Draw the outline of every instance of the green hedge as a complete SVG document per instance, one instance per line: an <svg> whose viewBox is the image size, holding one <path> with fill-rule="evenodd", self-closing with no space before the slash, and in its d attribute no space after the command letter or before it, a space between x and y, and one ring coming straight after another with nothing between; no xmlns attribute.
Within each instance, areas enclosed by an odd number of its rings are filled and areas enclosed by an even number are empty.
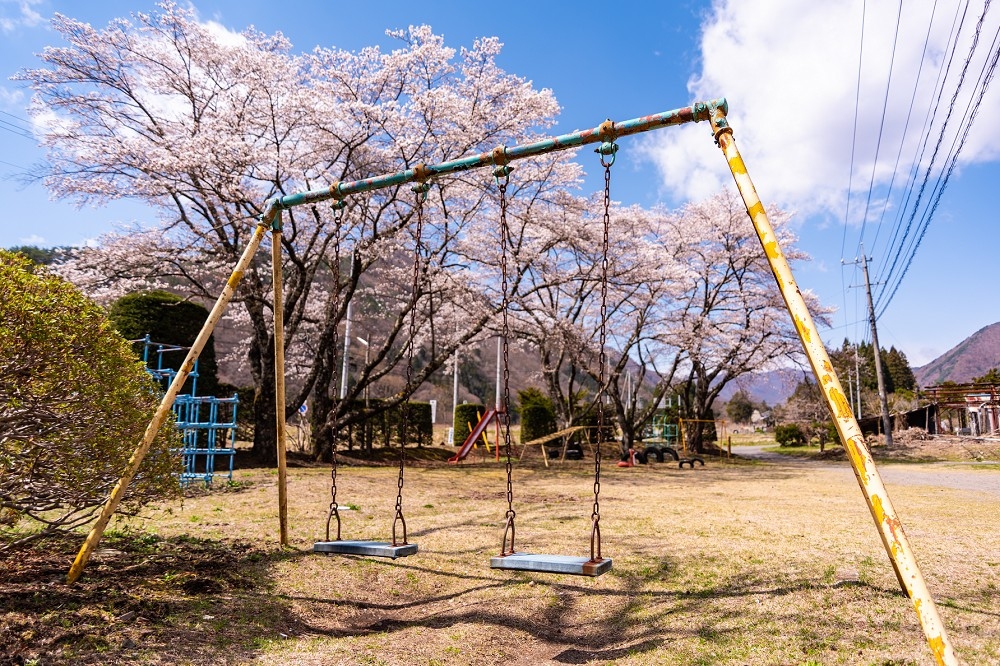
<svg viewBox="0 0 1000 666"><path fill-rule="evenodd" d="M219 383L217 396L227 398L236 393L239 401L237 407L237 440L252 441L254 436L255 415L254 410L254 401L255 391L254 387L239 387L231 384Z"/></svg>
<svg viewBox="0 0 1000 666"><path fill-rule="evenodd" d="M431 420L432 410L429 402L410 402L379 411L368 418L350 427L349 432L340 436L349 438L348 445L367 449L373 446L397 446L404 441L408 445L424 446L432 442L433 425ZM365 400L356 400L351 403L349 410L351 414L365 414ZM408 427L405 438L403 431L403 411L408 405L410 410ZM369 400L369 409L374 411L382 407L384 400Z"/></svg>
<svg viewBox="0 0 1000 666"><path fill-rule="evenodd" d="M789 446L804 445L808 442L805 434L798 424L777 425L775 431L775 440L781 446Z"/></svg>
<svg viewBox="0 0 1000 666"><path fill-rule="evenodd" d="M208 310L203 306L166 291L150 291L128 294L113 302L108 312L108 318L119 333L128 340L138 340L149 334L153 342L182 346L192 345L208 317ZM210 336L198 359L197 395L230 397L221 393L217 377L217 364L213 337ZM164 353L164 366L177 370L185 358L186 350ZM156 367L155 348L151 348L149 364ZM182 388L181 393L191 393L191 379ZM142 343L133 346L142 354Z"/></svg>
<svg viewBox="0 0 1000 666"><path fill-rule="evenodd" d="M475 404L468 403L457 405L455 409L454 430L454 445L459 447L463 443L470 433L470 425L474 427L478 422L481 415L485 414L486 410L485 406L481 404Z"/></svg>
<svg viewBox="0 0 1000 666"><path fill-rule="evenodd" d="M550 398L537 388L530 387L518 392L521 422L521 433L520 438L522 442L527 442L556 432L557 426L554 406Z"/></svg>

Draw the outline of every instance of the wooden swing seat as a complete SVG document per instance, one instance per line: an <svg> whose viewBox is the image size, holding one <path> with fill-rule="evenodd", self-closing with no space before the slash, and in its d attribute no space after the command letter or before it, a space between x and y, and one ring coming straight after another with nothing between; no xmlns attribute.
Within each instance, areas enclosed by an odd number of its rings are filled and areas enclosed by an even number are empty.
<svg viewBox="0 0 1000 666"><path fill-rule="evenodd" d="M314 543L313 552L332 554L347 554L380 557L385 557L393 559L413 555L418 551L418 545L412 543L395 546L387 542L356 540L339 540L335 541L322 541Z"/></svg>
<svg viewBox="0 0 1000 666"><path fill-rule="evenodd" d="M546 573L556 573L596 577L612 569L612 558L594 560L584 557L557 555L518 553L509 554L491 557L491 568L496 569L527 571Z"/></svg>

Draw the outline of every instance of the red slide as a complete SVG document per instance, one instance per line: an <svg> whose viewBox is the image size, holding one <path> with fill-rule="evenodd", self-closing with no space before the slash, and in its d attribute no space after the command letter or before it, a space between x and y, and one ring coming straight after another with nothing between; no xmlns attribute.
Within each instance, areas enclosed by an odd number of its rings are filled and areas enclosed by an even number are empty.
<svg viewBox="0 0 1000 666"><path fill-rule="evenodd" d="M448 463L457 463L465 458L471 450L476 442L482 435L497 414L496 409L492 408L487 411L472 430L457 453L448 459Z"/></svg>

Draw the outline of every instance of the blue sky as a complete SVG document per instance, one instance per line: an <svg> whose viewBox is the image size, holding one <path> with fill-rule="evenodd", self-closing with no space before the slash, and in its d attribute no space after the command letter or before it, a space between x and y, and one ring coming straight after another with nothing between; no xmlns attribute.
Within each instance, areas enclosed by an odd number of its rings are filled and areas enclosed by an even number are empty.
<svg viewBox="0 0 1000 666"><path fill-rule="evenodd" d="M390 45L384 30L426 22L452 46L470 45L477 36L496 35L505 43L500 66L554 92L563 109L555 133L596 126L606 118L622 120L688 105L691 101L726 96L736 139L763 201L795 211L800 244L814 259L795 273L801 287L815 291L823 302L839 309L826 339L863 338L865 315L857 270L840 264L854 259L863 238L876 281L886 274L893 228L905 224L900 185L908 176L934 92L935 78L945 65L959 0L911 3L852 0L806 3L799 0L733 0L632 3L614 7L607 2L509 2L250 3L227 0L195 1L200 17L238 32L250 25L265 32L281 31L299 51L322 45L354 50L373 44ZM1000 320L990 291L997 244L995 192L1000 181L1000 129L987 122L1000 101L997 88L990 88L950 181L903 282L880 318L880 342L902 348L915 366L927 362L982 327ZM0 0L0 191L8 215L0 228L0 246L81 244L111 229L116 222L152 220L156 213L129 202L83 211L66 202L52 202L42 186L21 184L16 177L44 157L31 138L26 109L30 92L6 77L39 63L34 54L58 40L47 21L56 11L101 27L113 18L154 8L150 1ZM730 178L704 124L623 139L613 185L613 197L625 203L676 205L710 194ZM944 145L950 145L998 31L1000 8L983 20L980 39ZM937 120L944 114L984 1L971 0ZM589 153L580 153L588 172L587 191L599 188L597 165L585 163Z"/></svg>

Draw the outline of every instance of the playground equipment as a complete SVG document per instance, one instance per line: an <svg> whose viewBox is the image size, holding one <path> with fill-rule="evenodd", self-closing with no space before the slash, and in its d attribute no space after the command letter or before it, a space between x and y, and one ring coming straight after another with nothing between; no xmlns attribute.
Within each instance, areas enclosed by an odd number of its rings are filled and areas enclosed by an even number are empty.
<svg viewBox="0 0 1000 666"><path fill-rule="evenodd" d="M559 458L561 462L567 456L569 441L574 434L587 431L590 426L571 426L571 427L563 429L527 442L522 442L522 448L519 460L523 460L524 455L528 448L539 445L545 466L549 466L549 456L546 450L546 444L558 440L563 441ZM590 440L588 434L587 440L589 446ZM593 447L591 447L592 453L594 452Z"/></svg>
<svg viewBox="0 0 1000 666"><path fill-rule="evenodd" d="M672 446L676 445L678 438L678 424L669 422L670 418L663 414L654 416L651 424L643 434L643 439L653 439L664 442Z"/></svg>
<svg viewBox="0 0 1000 666"><path fill-rule="evenodd" d="M601 553L600 504L601 445L605 434L604 411L599 402L607 387L605 374L607 365L606 350L607 324L608 258L610 222L610 174L618 148L612 136L602 142L597 150L604 173L603 223L600 302L599 355L598 361L599 369L598 392L594 403L598 405L598 429L594 460L594 498L591 518L590 557L518 553L515 548L515 512L513 508L512 451L508 410L503 410L502 428L505 442L507 497L506 523L502 539L500 555L491 558L491 568L597 576L611 570L613 560L604 558ZM509 405L509 359L508 350L509 324L508 320L509 302L507 271L507 254L509 238L506 191L511 170L500 152L494 151L494 173L500 193L501 265L503 378L502 382L503 406Z"/></svg>
<svg viewBox="0 0 1000 666"><path fill-rule="evenodd" d="M215 472L215 458L219 456L228 459L228 481L232 480L236 438L238 398L236 393L230 398L196 395L198 373L196 361L189 375L191 381L191 393L177 396L173 404L176 426L180 432L183 444L179 452L182 457L182 470L179 482L184 485L199 479L208 487L212 484ZM164 355L172 352L187 351L187 347L162 343L153 342L148 334L142 339L134 342L143 342L143 360L149 373L166 387L176 376L177 371L165 365ZM155 354L156 362L154 367L151 357L151 351Z"/></svg>
<svg viewBox="0 0 1000 666"><path fill-rule="evenodd" d="M406 451L405 447L409 431L410 408L407 402L403 407L402 439L400 446L395 513L391 531L392 537L390 542L363 540L341 540L341 520L337 498L337 462L336 451L337 423L333 422L333 441L331 447L331 499L326 524L326 540L314 543L313 551L329 554L349 554L395 558L416 554L418 545L408 543L406 523L402 508ZM412 188L416 195L416 223L411 298L417 298L420 274L420 248L423 223L423 203L430 186L422 183ZM407 349L406 384L411 385L413 369L413 342L415 338L416 310L411 307L409 322L409 342ZM331 520L336 520L336 538L331 540ZM401 526L401 535L397 533L397 525ZM338 216L344 206L337 207Z"/></svg>
<svg viewBox="0 0 1000 666"><path fill-rule="evenodd" d="M469 434L464 441L458 452L447 460L449 463L456 464L464 459L472 449L480 437L483 437L488 449L488 440L485 439L487 430L490 424L498 420L499 414L497 408L491 408L481 417L475 426L471 428ZM499 441L496 441L497 455L499 460Z"/></svg>
<svg viewBox="0 0 1000 666"><path fill-rule="evenodd" d="M803 345L804 351L835 423L864 498L901 587L912 602L934 658L939 664L958 665L958 660L938 614L936 605L918 566L901 521L891 501L818 332L740 154L727 119L728 105L725 99L718 99L620 122L607 121L597 127L516 146L499 146L492 150L433 165L422 164L396 173L348 182L337 182L325 188L270 198L247 245L174 380L171 383L143 437L80 550L68 574L68 583L76 582L99 541L182 386L268 230L272 235L276 376L279 519L281 543L287 544L287 507L284 446L284 381L280 254L282 230L281 210L332 199L339 203L347 196L410 182L425 184L429 178L486 166L502 169L515 160L596 143L602 145L630 135L689 122L708 122L716 145L722 150Z"/></svg>

